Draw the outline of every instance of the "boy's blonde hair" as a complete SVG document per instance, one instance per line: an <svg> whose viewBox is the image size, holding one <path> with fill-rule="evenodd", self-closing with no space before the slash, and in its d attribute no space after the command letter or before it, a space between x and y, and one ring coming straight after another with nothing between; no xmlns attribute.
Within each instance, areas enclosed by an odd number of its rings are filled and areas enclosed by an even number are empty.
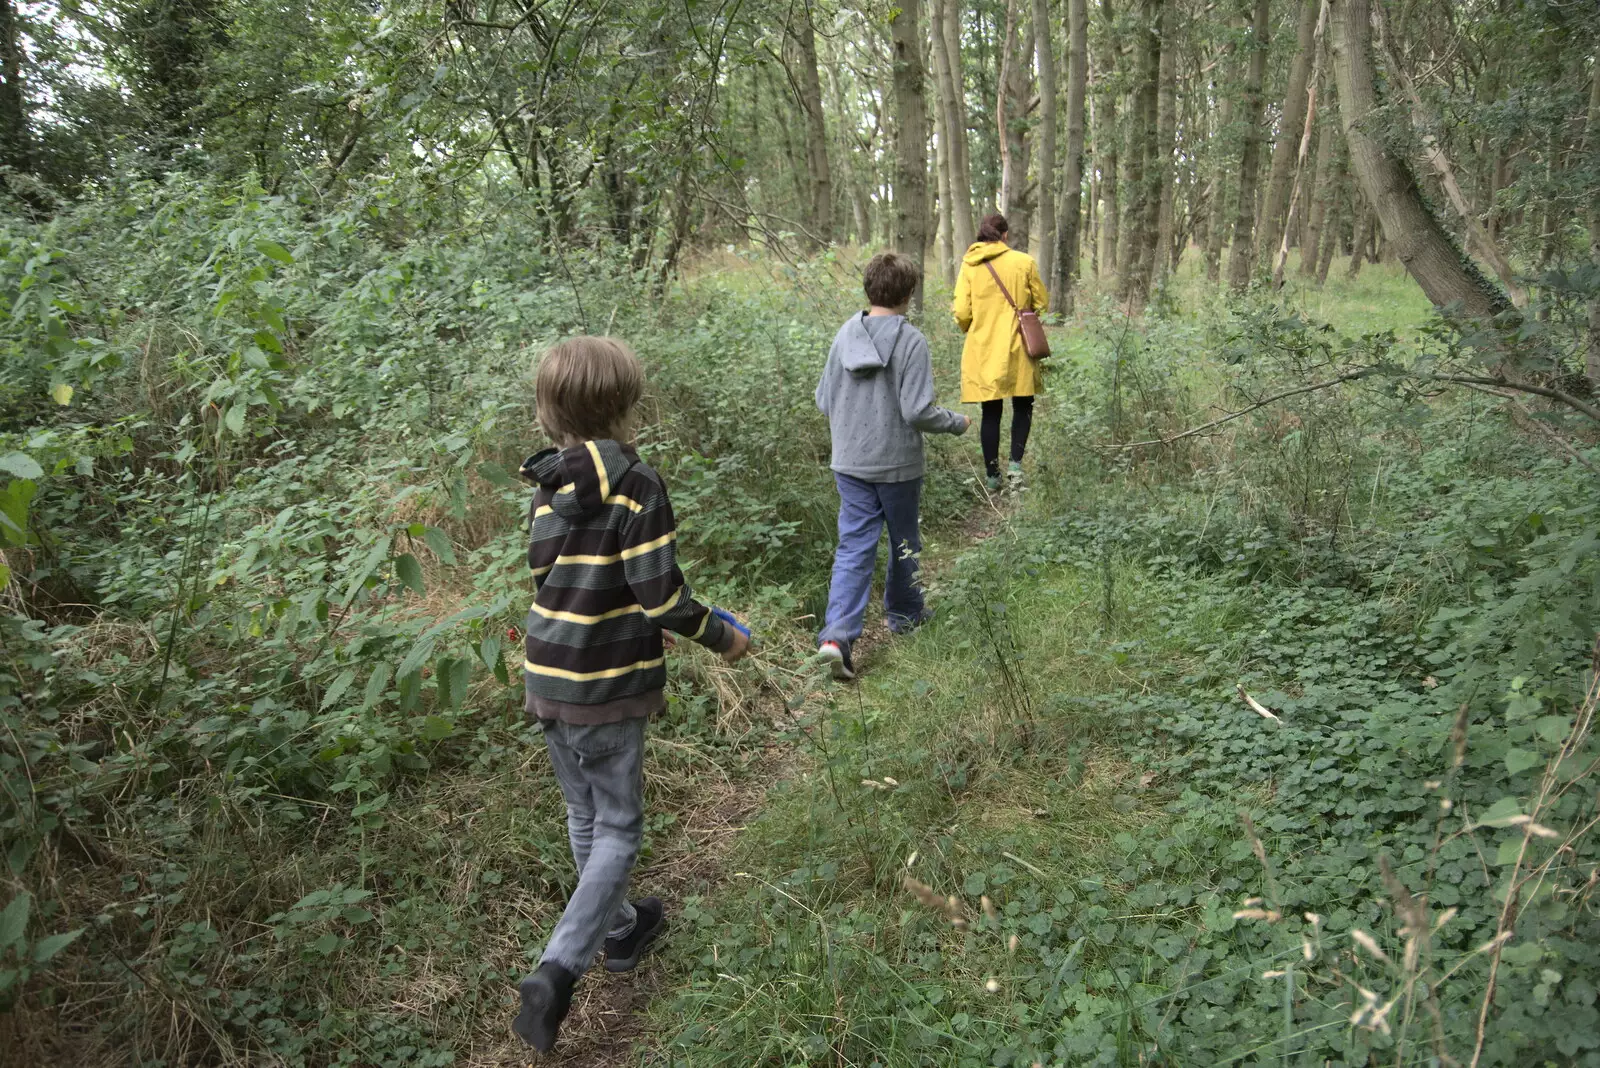
<svg viewBox="0 0 1600 1068"><path fill-rule="evenodd" d="M563 341L550 348L539 361L535 383L537 419L544 432L558 444L565 445L584 440L618 438L627 435L630 415L642 396L644 373L638 357L626 344L612 337L580 336Z"/></svg>

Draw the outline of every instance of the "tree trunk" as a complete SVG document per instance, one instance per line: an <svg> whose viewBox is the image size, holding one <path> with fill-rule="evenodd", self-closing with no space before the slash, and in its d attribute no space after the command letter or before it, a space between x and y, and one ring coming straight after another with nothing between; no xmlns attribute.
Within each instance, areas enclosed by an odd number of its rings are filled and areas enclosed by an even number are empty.
<svg viewBox="0 0 1600 1068"><path fill-rule="evenodd" d="M1142 307L1148 295L1160 191L1155 187L1156 153L1156 117L1159 89L1161 0L1142 0L1133 46L1137 61L1137 80L1129 103L1127 133L1123 156L1125 167L1123 181L1127 197L1126 230L1118 263L1119 297L1133 308Z"/></svg>
<svg viewBox="0 0 1600 1068"><path fill-rule="evenodd" d="M1229 158L1227 153L1217 148L1217 158L1208 189L1209 217L1205 255L1207 281L1214 283L1220 281L1222 250L1226 246L1229 230L1227 210L1227 178ZM1231 93L1218 92L1220 100L1214 140L1219 146L1232 136L1232 124L1233 98ZM1218 69L1223 66L1233 49L1231 41L1216 62Z"/></svg>
<svg viewBox="0 0 1600 1068"><path fill-rule="evenodd" d="M943 0L935 9L934 50L939 103L944 119L945 137L949 143L948 164L951 197L950 212L953 250L957 259L973 241L975 229L972 207L972 188L969 160L964 79L960 49L962 0Z"/></svg>
<svg viewBox="0 0 1600 1068"><path fill-rule="evenodd" d="M20 173L30 172L32 166L26 97L23 84L19 32L13 0L0 0L0 167L9 167Z"/></svg>
<svg viewBox="0 0 1600 1068"><path fill-rule="evenodd" d="M818 247L825 246L833 240L833 186L827 146L827 136L811 8L806 6L790 30L796 45L799 73L796 85L806 123L805 145L809 193L808 214L811 242Z"/></svg>
<svg viewBox="0 0 1600 1068"><path fill-rule="evenodd" d="M921 46L921 0L903 0L891 24L894 62L893 69L893 87L895 100L895 176L894 195L895 225L894 244L900 253L913 258L918 268L922 269L927 233L927 130L924 71ZM921 315L923 288L920 281L913 298L914 310Z"/></svg>
<svg viewBox="0 0 1600 1068"><path fill-rule="evenodd" d="M1041 110L1039 138L1037 216L1034 245L1038 251L1036 258L1041 278L1053 278L1054 261L1058 239L1055 195L1056 191L1057 117L1058 110L1056 64L1053 53L1048 0L1032 0L1033 32L1035 40Z"/></svg>
<svg viewBox="0 0 1600 1068"><path fill-rule="evenodd" d="M1437 125L1427 112L1413 82L1396 57L1384 32L1376 43L1391 77L1405 94L1410 105L1412 122L1421 142L1423 159L1432 168L1449 200L1462 220L1467 236L1469 247L1490 264L1509 294L1513 304L1520 308L1527 304L1527 294L1515 281L1510 263L1479 220L1460 188L1452 164L1432 131ZM1380 8L1376 17L1382 33L1383 21Z"/></svg>
<svg viewBox="0 0 1600 1068"><path fill-rule="evenodd" d="M1032 50L1031 11L1025 16L1018 0L1008 0L999 79L996 95L996 117L1001 159L1001 176L998 211L1007 217L1010 227L1009 237L1011 245L1024 249L1028 248L1029 226L1027 198L1028 148L1026 136Z"/></svg>
<svg viewBox="0 0 1600 1068"><path fill-rule="evenodd" d="M1435 306L1459 304L1467 316L1484 319L1511 308L1509 301L1466 259L1423 202L1414 177L1404 161L1393 157L1367 127L1380 103L1371 48L1370 0L1330 0L1333 62L1339 93L1341 120L1348 144L1350 167L1405 267Z"/></svg>
<svg viewBox="0 0 1600 1068"><path fill-rule="evenodd" d="M1067 110L1067 150L1063 173L1062 206L1059 219L1059 233L1053 274L1051 278L1052 310L1065 315L1073 313L1075 300L1074 288L1078 273L1080 254L1081 200L1082 196L1088 54L1087 49L1087 0L1067 0L1068 65Z"/></svg>
<svg viewBox="0 0 1600 1068"><path fill-rule="evenodd" d="M1158 191L1156 237L1153 249L1152 282L1166 275L1171 261L1175 227L1174 213L1175 181L1173 162L1176 146L1177 122L1176 75L1178 52L1175 0L1167 0L1161 5L1160 22L1160 51L1158 69L1158 97L1157 102L1155 179Z"/></svg>
<svg viewBox="0 0 1600 1068"><path fill-rule="evenodd" d="M1592 160L1600 150L1600 67L1591 77L1591 91L1587 113L1584 138L1585 157ZM1586 371L1589 378L1600 384L1600 291L1590 298L1588 309L1588 339ZM1594 269L1600 272L1600 183L1590 188L1587 210L1587 222L1589 234L1589 253Z"/></svg>
<svg viewBox="0 0 1600 1068"><path fill-rule="evenodd" d="M1351 281L1357 278L1366 259L1367 247L1371 239L1374 222L1374 216L1367 204L1361 190L1357 188L1351 191L1352 211L1352 240L1350 257L1346 272L1346 278Z"/></svg>
<svg viewBox="0 0 1600 1068"><path fill-rule="evenodd" d="M1238 207L1229 262L1229 285L1236 290L1242 290L1249 282L1254 260L1253 237L1256 213L1257 183L1263 137L1262 132L1263 87L1269 44L1269 0L1254 0L1254 11L1246 80L1243 93L1241 118L1245 131L1238 181Z"/></svg>
<svg viewBox="0 0 1600 1068"><path fill-rule="evenodd" d="M935 130L935 173L937 180L937 231L936 262L947 283L953 284L959 256L954 246L953 233L950 146L946 123L946 111L941 105L933 109L933 123ZM939 61L937 47L933 53L937 85ZM938 12L936 7L934 18L937 23Z"/></svg>
<svg viewBox="0 0 1600 1068"><path fill-rule="evenodd" d="M1304 213L1307 194L1308 160L1318 106L1317 91L1322 80L1321 29L1319 24L1312 49L1316 54L1316 61L1308 81L1308 90L1301 131L1297 137L1293 184L1288 204L1288 212L1283 222L1277 245L1271 279L1274 288L1280 288L1283 284L1291 233Z"/></svg>
<svg viewBox="0 0 1600 1068"><path fill-rule="evenodd" d="M1113 0L1101 0L1101 14L1105 25L1103 58L1099 66L1102 75L1096 80L1103 86L1095 132L1096 158L1102 185L1100 235L1099 274L1115 273L1120 246L1119 233L1120 204L1119 199L1119 150L1117 114L1118 92L1115 84L1118 53L1114 32Z"/></svg>
<svg viewBox="0 0 1600 1068"><path fill-rule="evenodd" d="M1310 193L1313 205L1301 243L1301 259L1299 274L1303 277L1311 277L1319 270L1318 259L1320 240L1329 219L1329 210L1336 204L1337 190L1331 169L1333 165L1336 133L1333 120L1329 118L1325 107L1318 134L1314 168L1314 187Z"/></svg>
<svg viewBox="0 0 1600 1068"><path fill-rule="evenodd" d="M1303 261L1316 260L1316 285L1320 288L1325 285L1332 261L1340 246L1344 198L1345 170L1341 159L1330 181L1332 188L1327 199L1321 250L1314 244L1305 245L1302 251Z"/></svg>
<svg viewBox="0 0 1600 1068"><path fill-rule="evenodd" d="M1308 92L1312 67L1316 52L1317 26L1322 0L1303 0L1297 26L1296 52L1292 60L1280 121L1279 135L1274 146L1261 231L1263 258L1270 262L1279 251L1285 225L1297 152L1308 107Z"/></svg>

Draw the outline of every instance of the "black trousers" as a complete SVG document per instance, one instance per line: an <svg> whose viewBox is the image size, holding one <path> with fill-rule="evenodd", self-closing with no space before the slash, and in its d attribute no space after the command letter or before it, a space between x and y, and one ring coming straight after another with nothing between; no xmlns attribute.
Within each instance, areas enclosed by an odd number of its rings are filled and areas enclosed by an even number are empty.
<svg viewBox="0 0 1600 1068"><path fill-rule="evenodd" d="M999 476L999 455L1000 427L1004 405L1003 399L981 402L981 413L980 438L987 474L992 477ZM1023 458L1031 428L1034 396L1017 396L1012 398L1012 416L1010 460L1020 462Z"/></svg>

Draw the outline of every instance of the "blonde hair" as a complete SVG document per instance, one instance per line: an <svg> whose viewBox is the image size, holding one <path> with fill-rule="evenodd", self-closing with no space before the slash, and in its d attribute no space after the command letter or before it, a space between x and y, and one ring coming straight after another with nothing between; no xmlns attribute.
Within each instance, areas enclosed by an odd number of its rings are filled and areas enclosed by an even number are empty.
<svg viewBox="0 0 1600 1068"><path fill-rule="evenodd" d="M622 437L628 432L629 418L642 395L644 372L638 357L626 344L612 337L580 336L565 340L551 347L538 362L535 385L537 417L541 429L558 444L565 445L579 441Z"/></svg>

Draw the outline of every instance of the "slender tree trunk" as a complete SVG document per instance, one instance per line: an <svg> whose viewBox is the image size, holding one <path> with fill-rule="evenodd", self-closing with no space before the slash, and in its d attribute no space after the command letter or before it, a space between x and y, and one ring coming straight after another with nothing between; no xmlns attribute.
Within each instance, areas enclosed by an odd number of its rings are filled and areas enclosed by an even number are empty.
<svg viewBox="0 0 1600 1068"><path fill-rule="evenodd" d="M1308 89L1316 51L1316 32L1322 0L1302 0L1297 26L1296 52L1292 60L1281 116L1279 134L1274 146L1261 231L1261 244L1264 260L1270 263L1279 251L1288 210L1297 151L1302 139L1302 129L1308 107Z"/></svg>
<svg viewBox="0 0 1600 1068"><path fill-rule="evenodd" d="M789 28L795 43L799 70L796 85L806 122L805 141L809 199L808 221L813 245L824 246L833 240L833 185L827 145L827 136L815 36L810 6L798 9L797 23Z"/></svg>
<svg viewBox="0 0 1600 1068"><path fill-rule="evenodd" d="M921 45L921 0L901 0L899 10L890 24L894 58L893 83L895 102L895 183L894 190L895 224L894 244L901 253L914 258L918 268L922 269L927 233L927 130L924 69ZM920 282L913 298L914 311L921 315L923 289Z"/></svg>
<svg viewBox="0 0 1600 1068"><path fill-rule="evenodd" d="M1035 41L1041 110L1038 164L1037 225L1034 232L1034 246L1038 251L1036 258L1042 278L1053 278L1057 242L1056 191L1057 122L1058 112L1056 63L1054 58L1048 0L1032 0L1033 32Z"/></svg>
<svg viewBox="0 0 1600 1068"><path fill-rule="evenodd" d="M1314 188L1311 192L1312 208L1301 242L1301 260L1298 273L1303 277L1312 277L1318 270L1318 256L1321 236L1328 221L1330 208L1336 203L1337 191L1331 170L1334 158L1336 133L1333 119L1328 118L1328 109L1324 108L1319 124L1314 169Z"/></svg>
<svg viewBox="0 0 1600 1068"><path fill-rule="evenodd" d="M1363 193L1357 188L1351 191L1352 215L1352 238L1350 259L1346 271L1346 278L1351 281L1357 278L1367 257L1367 247L1371 240L1375 217L1366 203Z"/></svg>
<svg viewBox="0 0 1600 1068"><path fill-rule="evenodd" d="M1337 80L1341 119L1348 145L1351 169L1404 265L1435 306L1459 303L1467 316L1484 319L1510 309L1510 302L1466 259L1423 202L1414 177L1404 161L1391 156L1370 127L1380 103L1376 87L1376 74L1371 48L1371 14L1368 0L1330 0L1333 66Z"/></svg>
<svg viewBox="0 0 1600 1068"><path fill-rule="evenodd" d="M960 44L962 0L942 0L935 9L934 52L939 104L944 120L944 136L949 145L948 166L951 195L950 211L953 251L957 259L972 243L975 230L972 207L972 187L968 154L967 118Z"/></svg>
<svg viewBox="0 0 1600 1068"><path fill-rule="evenodd" d="M1116 272L1120 249L1119 232L1120 207L1119 186L1118 90L1115 84L1118 50L1115 35L1113 0L1101 0L1101 14L1105 26L1100 82L1103 86L1095 132L1096 158L1102 186L1101 206L1099 271L1102 275Z"/></svg>
<svg viewBox="0 0 1600 1068"><path fill-rule="evenodd" d="M1153 250L1152 283L1166 274L1172 261L1175 224L1174 216L1175 182L1173 163L1176 148L1177 122L1176 72L1178 55L1175 0L1167 0L1161 5L1156 138L1157 225Z"/></svg>
<svg viewBox="0 0 1600 1068"><path fill-rule="evenodd" d="M1281 288L1284 278L1291 234L1304 214L1307 195L1308 161L1318 106L1317 94L1321 79L1322 58L1321 54L1322 34L1318 25L1313 48L1317 58L1309 78L1306 105L1303 111L1302 128L1297 138L1293 184L1288 205L1288 212L1283 223L1275 255L1271 281L1274 288Z"/></svg>
<svg viewBox="0 0 1600 1068"><path fill-rule="evenodd" d="M1085 129L1085 108L1088 67L1087 38L1087 0L1067 0L1068 67L1067 82L1067 150L1063 173L1062 205L1054 273L1051 277L1052 310L1068 316L1073 312L1080 254L1081 199L1082 194Z"/></svg>
<svg viewBox="0 0 1600 1068"><path fill-rule="evenodd" d="M1238 181L1238 207L1229 262L1229 285L1237 291L1248 285L1254 261L1253 237L1257 206L1257 182L1263 138L1262 130L1263 88L1269 44L1269 0L1255 0L1248 65L1242 103L1242 119L1245 129Z"/></svg>
<svg viewBox="0 0 1600 1068"><path fill-rule="evenodd" d="M20 173L30 172L32 167L26 96L23 84L19 30L13 0L0 0L0 167L9 167Z"/></svg>
<svg viewBox="0 0 1600 1068"><path fill-rule="evenodd" d="M1227 207L1228 197L1227 175L1229 170L1229 154L1218 147L1216 151L1216 161L1208 189L1209 219L1205 252L1206 274L1208 281L1215 283L1220 280L1223 248L1227 245L1229 230ZM1233 136L1233 97L1231 92L1219 92L1218 119L1214 139L1219 147ZM1231 41L1216 62L1219 69L1224 65L1232 51Z"/></svg>
<svg viewBox="0 0 1600 1068"><path fill-rule="evenodd" d="M1584 139L1585 156L1592 161L1600 151L1600 63L1591 78L1591 90L1586 119ZM1588 341L1586 371L1589 378L1600 384L1600 291L1589 300L1588 313ZM1594 269L1600 272L1600 183L1591 187L1587 209L1587 223L1589 235L1589 253Z"/></svg>
<svg viewBox="0 0 1600 1068"><path fill-rule="evenodd" d="M1332 188L1327 201L1320 256L1316 244L1306 244L1303 249L1303 260L1316 260L1316 283L1319 288L1325 285L1333 258L1337 254L1340 244L1344 200L1345 172L1341 159L1329 181Z"/></svg>
<svg viewBox="0 0 1600 1068"><path fill-rule="evenodd" d="M935 257L947 284L954 282L958 254L954 248L950 148L945 109L941 106L935 106L933 113L936 153L935 172L937 179L937 245ZM939 49L933 51L937 85L938 79ZM935 24L939 12L935 10Z"/></svg>
<svg viewBox="0 0 1600 1068"><path fill-rule="evenodd" d="M1160 191L1155 186L1155 148L1160 48L1160 0L1141 0L1138 23L1133 41L1138 77L1128 105L1128 119L1123 159L1125 165L1123 183L1127 198L1126 227L1118 263L1119 298L1134 308L1142 307L1148 295Z"/></svg>

